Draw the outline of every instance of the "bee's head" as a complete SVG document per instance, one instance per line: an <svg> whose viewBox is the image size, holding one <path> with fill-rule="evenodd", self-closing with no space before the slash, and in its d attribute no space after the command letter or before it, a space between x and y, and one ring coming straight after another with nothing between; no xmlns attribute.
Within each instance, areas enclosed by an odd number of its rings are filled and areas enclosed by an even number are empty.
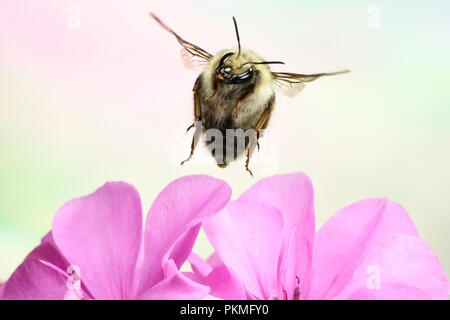
<svg viewBox="0 0 450 320"><path fill-rule="evenodd" d="M249 81L253 78L254 74L253 68L251 64L240 65L240 60L236 53L232 52L227 52L229 53L224 54L220 61L216 70L216 75L219 80L224 82L228 84L237 84Z"/></svg>
<svg viewBox="0 0 450 320"><path fill-rule="evenodd" d="M238 84L251 81L254 77L256 71L253 65L266 64L283 64L283 62L275 61L263 61L258 58L259 62L251 59L255 59L254 54L250 54L244 50L244 52L241 51L240 39L236 21L234 17L233 18L238 44L238 49L233 51L224 53L217 66L215 72L217 79L222 82L228 84Z"/></svg>

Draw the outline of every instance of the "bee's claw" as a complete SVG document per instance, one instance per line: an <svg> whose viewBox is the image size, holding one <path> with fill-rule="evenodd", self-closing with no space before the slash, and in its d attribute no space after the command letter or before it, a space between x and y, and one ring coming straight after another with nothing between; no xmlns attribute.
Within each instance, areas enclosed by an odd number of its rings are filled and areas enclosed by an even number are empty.
<svg viewBox="0 0 450 320"><path fill-rule="evenodd" d="M187 134L190 130L191 129L194 127L194 124L193 124L187 128L186 133Z"/></svg>
<svg viewBox="0 0 450 320"><path fill-rule="evenodd" d="M188 158L180 163L180 167L181 166L186 162L189 161L192 157L192 153Z"/></svg>
<svg viewBox="0 0 450 320"><path fill-rule="evenodd" d="M249 156L249 154L247 154L247 157L245 165L246 172L247 170L250 174L252 178L254 177L252 172L249 168L249 159L250 161Z"/></svg>
<svg viewBox="0 0 450 320"><path fill-rule="evenodd" d="M248 171L252 178L254 177L252 172L248 167L247 165L246 167L246 171Z"/></svg>

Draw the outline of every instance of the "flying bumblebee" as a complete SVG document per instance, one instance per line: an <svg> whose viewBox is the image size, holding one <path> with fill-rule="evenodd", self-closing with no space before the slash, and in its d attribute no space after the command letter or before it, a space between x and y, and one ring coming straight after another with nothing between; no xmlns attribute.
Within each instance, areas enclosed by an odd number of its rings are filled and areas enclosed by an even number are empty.
<svg viewBox="0 0 450 320"><path fill-rule="evenodd" d="M194 70L203 67L203 72L198 76L193 87L194 97L194 122L187 131L194 128L194 132L189 157L181 165L191 159L202 134L207 135L208 131L214 130L228 139L219 139L215 136L213 141L206 141L206 145L210 150L219 167L224 168L232 161L245 152L246 156L245 168L253 176L249 166L249 161L257 145L259 149L258 140L262 132L267 126L275 105L275 91L290 97L296 96L305 86L305 82L311 82L322 76L329 76L349 72L348 70L330 73L306 74L279 72L272 72L268 65L273 64L285 64L279 61L265 61L252 51L241 48L239 33L235 17L233 17L234 25L238 44L238 48L223 50L214 55L183 39L151 12L150 14L159 25L174 36L181 45L181 58L186 68ZM230 130L236 133L228 140ZM245 143L239 143L243 138Z"/></svg>

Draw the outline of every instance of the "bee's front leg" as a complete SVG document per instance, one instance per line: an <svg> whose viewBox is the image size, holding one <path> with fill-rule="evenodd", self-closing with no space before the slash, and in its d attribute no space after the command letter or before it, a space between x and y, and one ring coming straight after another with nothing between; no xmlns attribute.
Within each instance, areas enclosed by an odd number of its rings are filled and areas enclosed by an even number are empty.
<svg viewBox="0 0 450 320"><path fill-rule="evenodd" d="M195 149L199 142L202 131L201 109L201 107L200 103L201 99L200 95L197 90L194 93L194 110L195 120L193 124L189 127L188 126L187 133L190 129L195 127L195 129L191 145L191 149L189 157L185 160L181 162L181 165L188 161L192 158Z"/></svg>

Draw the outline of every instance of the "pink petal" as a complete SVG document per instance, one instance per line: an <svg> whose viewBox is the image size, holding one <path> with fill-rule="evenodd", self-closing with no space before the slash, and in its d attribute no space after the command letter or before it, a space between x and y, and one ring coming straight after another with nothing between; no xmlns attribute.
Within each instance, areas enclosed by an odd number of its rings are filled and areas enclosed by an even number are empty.
<svg viewBox="0 0 450 320"><path fill-rule="evenodd" d="M211 288L210 295L217 298L228 300L246 300L246 293L242 283L235 274L222 264L213 268L210 264L194 253L192 252L188 259L195 274L187 275L193 280Z"/></svg>
<svg viewBox="0 0 450 320"><path fill-rule="evenodd" d="M369 252L358 265L351 280L347 284L343 291L335 298L339 299L447 299L449 283L441 264L428 245L417 236L405 234L393 234L388 236Z"/></svg>
<svg viewBox="0 0 450 320"><path fill-rule="evenodd" d="M188 260L194 272L194 273L198 274L203 277L207 277L208 275L213 269L211 265L199 256L193 252L190 253Z"/></svg>
<svg viewBox="0 0 450 320"><path fill-rule="evenodd" d="M220 266L223 266L224 264L222 260L217 252L215 252L207 259L207 263L213 268Z"/></svg>
<svg viewBox="0 0 450 320"><path fill-rule="evenodd" d="M226 266L221 266L213 269L213 270L206 278L204 284L211 288L210 295L221 299L228 300L246 300L247 298L245 289L242 283L236 275L230 270Z"/></svg>
<svg viewBox="0 0 450 320"><path fill-rule="evenodd" d="M278 268L278 263L280 256L283 236L282 232L283 220L278 210L260 202L240 199L231 203L221 212L203 224L207 236L213 246L222 259L226 266L236 273L243 282L247 290L252 294L262 299L268 299L271 295L279 293Z"/></svg>
<svg viewBox="0 0 450 320"><path fill-rule="evenodd" d="M208 287L200 284L191 280L179 272L173 260L169 260L165 266L168 277L161 281L151 288L147 290L138 298L142 300L196 300L203 299L208 295L209 289Z"/></svg>
<svg viewBox="0 0 450 320"><path fill-rule="evenodd" d="M187 258L186 254L190 254L198 234L201 227L201 223L197 224L190 229L178 240L170 251L170 256L174 261L176 265L180 268L186 260Z"/></svg>
<svg viewBox="0 0 450 320"><path fill-rule="evenodd" d="M370 290L365 287L362 287L350 293L344 292L334 299L341 300L407 300L427 300L431 298L424 292L416 288L407 285L401 284L393 284L387 283L383 285L383 290Z"/></svg>
<svg viewBox="0 0 450 320"><path fill-rule="evenodd" d="M296 278L298 275L302 280L302 290L307 291L310 285L309 283L311 266L313 241L314 242L315 222L313 188L309 177L302 173L293 173L295 174L278 175L261 180L241 196L241 199L251 199L263 202L279 209L283 216L284 225L283 238L283 259L280 271L284 288L291 298L297 285Z"/></svg>
<svg viewBox="0 0 450 320"><path fill-rule="evenodd" d="M57 272L40 262L39 259L44 259L56 265L65 271L67 267L67 263L53 244L51 238L51 233L43 239L41 244L37 247L27 256L22 264L16 269L7 282L0 287L0 300L62 300L68 288L66 285L66 278Z"/></svg>
<svg viewBox="0 0 450 320"><path fill-rule="evenodd" d="M163 276L161 267L169 258L173 259L179 269L191 252L194 241L199 229L199 223L221 210L227 203L231 195L231 190L226 182L204 175L193 175L178 179L167 186L158 196L154 202L148 214L145 232L145 252L143 280L141 286L141 290L146 290L162 280Z"/></svg>
<svg viewBox="0 0 450 320"><path fill-rule="evenodd" d="M337 295L351 278L359 261L383 239L387 236L394 233L403 233L417 235L417 231L407 212L399 204L383 199L367 199L351 205L339 211L323 225L316 235L314 251L312 287L308 297L312 299L328 299Z"/></svg>
<svg viewBox="0 0 450 320"><path fill-rule="evenodd" d="M210 295L221 299L228 300L246 300L247 297L244 286L237 276L230 270L226 266L214 268L214 269L206 278L205 284L211 288Z"/></svg>
<svg viewBox="0 0 450 320"><path fill-rule="evenodd" d="M142 237L142 218L141 201L138 193L133 186L122 182L115 182L106 184L91 195L70 201L66 204L56 213L53 223L53 231L55 242L70 263L79 267L81 272L81 279L95 299L128 299L133 298L133 277Z"/></svg>

